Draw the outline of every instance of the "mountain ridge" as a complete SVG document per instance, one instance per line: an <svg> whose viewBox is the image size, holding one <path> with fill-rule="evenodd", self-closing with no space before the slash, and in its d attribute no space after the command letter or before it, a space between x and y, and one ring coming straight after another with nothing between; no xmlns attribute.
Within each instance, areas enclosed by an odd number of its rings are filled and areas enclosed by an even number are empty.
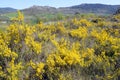
<svg viewBox="0 0 120 80"><path fill-rule="evenodd" d="M61 7L57 8L49 6L44 6L34 5L30 7L23 9L20 10L27 14L32 14L30 13L34 14L38 14L37 13L41 14L44 13L42 14L46 13L50 13L54 14L58 13L69 14L84 13L88 13L103 14L114 14L117 9L120 8L120 5L110 5L106 4L94 3L96 4L82 3L84 4L70 6L68 7ZM0 14L6 14L4 13L14 12L18 10L13 8L7 7L3 8L0 8Z"/></svg>
<svg viewBox="0 0 120 80"><path fill-rule="evenodd" d="M13 12L17 11L18 10L10 7L1 7L0 10L0 14L3 14Z"/></svg>
<svg viewBox="0 0 120 80"><path fill-rule="evenodd" d="M114 14L120 6L120 5L112 5L100 4L96 3L98 4L91 4L83 3L85 4L76 5L68 7L61 7L57 8L48 6L39 6L35 5L26 9L21 10L26 13L33 13L31 12L37 13L37 12L40 13L52 13L53 14L58 13L69 14L84 13L88 13L103 14ZM33 10L31 11L31 9L35 9ZM36 11L35 10L36 8Z"/></svg>

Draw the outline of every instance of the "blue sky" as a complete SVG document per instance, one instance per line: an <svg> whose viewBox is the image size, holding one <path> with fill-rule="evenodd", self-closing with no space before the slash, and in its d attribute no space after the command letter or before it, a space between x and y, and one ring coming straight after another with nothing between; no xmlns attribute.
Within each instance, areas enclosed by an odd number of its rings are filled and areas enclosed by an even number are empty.
<svg viewBox="0 0 120 80"><path fill-rule="evenodd" d="M27 8L34 5L45 6L60 7L65 7L74 5L78 5L84 3L96 3L109 4L114 5L118 4L116 5L120 4L120 0L0 0L0 7L10 7L14 8L19 9Z"/></svg>

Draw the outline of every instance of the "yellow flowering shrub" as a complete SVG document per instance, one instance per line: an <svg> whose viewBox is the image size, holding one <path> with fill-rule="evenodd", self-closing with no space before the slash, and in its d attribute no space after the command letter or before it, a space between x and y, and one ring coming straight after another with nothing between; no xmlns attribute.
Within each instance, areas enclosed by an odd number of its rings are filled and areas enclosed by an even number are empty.
<svg viewBox="0 0 120 80"><path fill-rule="evenodd" d="M0 77L5 77L7 75L2 71L2 67L0 65Z"/></svg>
<svg viewBox="0 0 120 80"><path fill-rule="evenodd" d="M44 73L44 68L45 64L41 62L42 63L35 63L31 61L30 60L30 65L35 71L35 75L39 77L41 80L42 78L42 73Z"/></svg>
<svg viewBox="0 0 120 80"><path fill-rule="evenodd" d="M19 77L20 73L19 73L22 69L23 67L21 62L20 62L17 64L15 64L15 60L14 57L11 61L11 62L8 63L8 69L7 67L8 75L7 76L8 80L14 80L12 79L17 80L19 79Z"/></svg>
<svg viewBox="0 0 120 80"><path fill-rule="evenodd" d="M99 80L117 80L118 77L119 79L120 73L120 34L119 36L120 30L120 22L114 22L110 20L107 23L107 18L102 18L102 16L99 20L100 15L99 17L95 16L91 18L84 17L84 20L82 17L64 21L56 22L49 24L40 22L40 23L33 25L29 25L25 23L24 22L24 18L23 14L19 11L18 12L18 17L12 19L11 23L12 22L4 32L0 32L0 80L75 80L73 79L80 80L94 80L92 79ZM94 18L98 18L97 21L94 21Z"/></svg>
<svg viewBox="0 0 120 80"><path fill-rule="evenodd" d="M86 38L88 35L87 28L85 27L79 27L78 29L74 29L70 31L70 34L74 37L82 38Z"/></svg>
<svg viewBox="0 0 120 80"><path fill-rule="evenodd" d="M86 19L82 19L78 20L76 18L72 20L72 23L77 26L82 26L91 27L92 25L92 23Z"/></svg>
<svg viewBox="0 0 120 80"><path fill-rule="evenodd" d="M22 13L18 10L18 17L10 19L13 20L15 23L15 21L19 21L20 22L24 20L24 17Z"/></svg>

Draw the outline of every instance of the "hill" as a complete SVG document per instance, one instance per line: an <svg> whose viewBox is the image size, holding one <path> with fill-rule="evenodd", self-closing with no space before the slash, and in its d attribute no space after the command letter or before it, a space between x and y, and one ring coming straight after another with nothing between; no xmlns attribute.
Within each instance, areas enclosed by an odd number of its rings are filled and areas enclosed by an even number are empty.
<svg viewBox="0 0 120 80"><path fill-rule="evenodd" d="M79 4L81 5L77 5L68 7L62 7L58 8L47 6L39 6L35 5L25 9L22 9L23 12L28 15L44 14L48 13L51 14L61 13L65 14L69 14L84 13L88 13L103 14L112 14L117 11L117 10L120 6L120 5L113 5L99 4ZM12 8L8 7L4 8L0 8L0 14L10 13L11 12L15 12L17 9Z"/></svg>
<svg viewBox="0 0 120 80"><path fill-rule="evenodd" d="M81 5L77 5L68 7L63 7L57 8L46 6L33 6L29 8L21 10L27 14L34 14L49 13L56 14L57 13L70 14L83 13L87 13L102 14L113 14L120 6L120 5L112 5L98 4L79 4Z"/></svg>
<svg viewBox="0 0 120 80"><path fill-rule="evenodd" d="M80 4L82 5L78 5L70 7L69 8L77 11L81 13L89 13L102 14L113 14L120 6L120 5L112 5L98 4Z"/></svg>
<svg viewBox="0 0 120 80"><path fill-rule="evenodd" d="M98 4L79 4L81 5L76 5L68 7L62 7L58 8L47 6L39 6L35 5L28 8L24 9L21 10L25 16L25 22L34 24L35 23L36 23L42 20L44 22L52 21L61 20L65 18L66 17L70 17L70 18L76 15L77 14L84 15L82 14L87 14L91 13L97 15L95 14L100 15L111 15L115 13L120 6L120 5L114 5ZM15 17L17 16L16 9L10 8L0 8L0 13L3 15L1 15L3 19L3 16L6 17L10 18Z"/></svg>
<svg viewBox="0 0 120 80"><path fill-rule="evenodd" d="M11 12L16 12L14 11L18 10L13 8L7 7L3 8L0 8L0 14L10 13Z"/></svg>
<svg viewBox="0 0 120 80"><path fill-rule="evenodd" d="M116 14L120 14L120 8L114 13Z"/></svg>
<svg viewBox="0 0 120 80"><path fill-rule="evenodd" d="M28 8L22 10L25 14L32 15L30 14L36 15L38 13L42 14L42 13L46 14L44 13L56 13L57 11L57 9L53 7L45 6L39 6L35 5L29 8Z"/></svg>

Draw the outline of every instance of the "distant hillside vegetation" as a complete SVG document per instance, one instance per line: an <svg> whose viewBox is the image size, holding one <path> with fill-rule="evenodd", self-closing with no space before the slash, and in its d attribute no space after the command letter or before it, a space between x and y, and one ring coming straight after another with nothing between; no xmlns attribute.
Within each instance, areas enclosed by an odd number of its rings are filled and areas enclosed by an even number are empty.
<svg viewBox="0 0 120 80"><path fill-rule="evenodd" d="M39 6L35 5L29 8L23 9L22 11L26 14L30 15L33 14L33 15L39 13L40 14L45 13L43 14L48 13L56 13L57 11L57 9L53 7L45 6Z"/></svg>
<svg viewBox="0 0 120 80"><path fill-rule="evenodd" d="M41 14L44 13L42 14L46 13L50 13L54 14L58 13L69 14L84 13L88 13L101 14L112 14L116 12L116 11L120 6L120 5L112 5L98 4L82 4L80 5L73 6L67 7L63 7L57 8L46 6L33 6L29 8L21 10L23 11L23 12L30 15L33 14Z"/></svg>
<svg viewBox="0 0 120 80"><path fill-rule="evenodd" d="M21 10L25 16L25 22L35 24L41 21L46 22L51 21L55 21L65 19L67 16L67 18L69 17L71 18L72 16L76 16L76 14L81 15L87 14L91 13L97 15L95 14L100 15L104 15L104 16L108 15L112 15L116 13L116 14L120 12L120 10L118 10L120 7L120 5L114 5L98 4L79 4L81 5L76 5L68 7L62 7L58 8L47 6L39 6L35 5L28 8L23 9ZM3 21L7 18L6 17L10 19L10 18L15 17L17 16L16 11L16 9L11 8L7 7L5 8L0 8L0 20Z"/></svg>
<svg viewBox="0 0 120 80"><path fill-rule="evenodd" d="M0 14L10 13L11 12L15 12L17 9L12 8L8 7L4 8L0 8Z"/></svg>
<svg viewBox="0 0 120 80"><path fill-rule="evenodd" d="M120 6L120 5L112 5L98 4L80 4L82 5L78 5L70 7L70 9L75 9L79 12L88 13L93 13L100 14L98 13L105 14L113 14Z"/></svg>
<svg viewBox="0 0 120 80"><path fill-rule="evenodd" d="M114 13L116 14L120 14L120 8Z"/></svg>
<svg viewBox="0 0 120 80"><path fill-rule="evenodd" d="M111 14L115 13L120 6L120 5L113 5L99 4L79 4L81 5L77 5L68 7L62 7L58 8L47 6L39 6L35 5L25 9L22 9L23 12L28 15L41 14L49 14L47 13L52 14L61 13L65 14L69 14L84 13L88 13L103 14ZM15 12L16 10L16 9L8 7L4 8L0 8L0 14L3 14L11 12Z"/></svg>

